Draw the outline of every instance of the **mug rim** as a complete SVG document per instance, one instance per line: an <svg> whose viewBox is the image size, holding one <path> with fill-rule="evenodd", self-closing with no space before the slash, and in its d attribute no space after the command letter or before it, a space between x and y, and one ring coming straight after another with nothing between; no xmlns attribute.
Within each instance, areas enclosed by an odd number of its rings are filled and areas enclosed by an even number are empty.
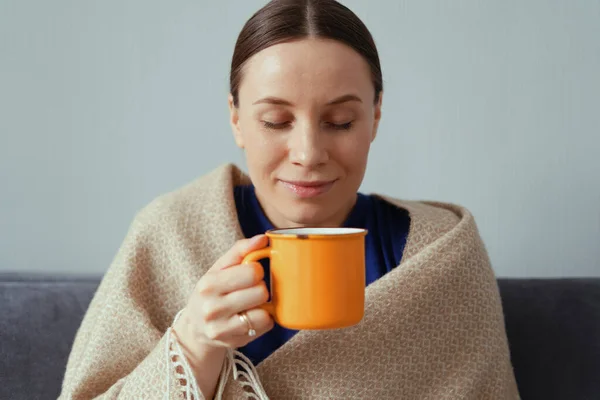
<svg viewBox="0 0 600 400"><path fill-rule="evenodd" d="M266 232L266 236L274 238L300 239L319 238L333 239L338 238L346 238L360 236L364 236L368 233L368 229L348 227L304 227L300 228L283 228L271 229Z"/></svg>

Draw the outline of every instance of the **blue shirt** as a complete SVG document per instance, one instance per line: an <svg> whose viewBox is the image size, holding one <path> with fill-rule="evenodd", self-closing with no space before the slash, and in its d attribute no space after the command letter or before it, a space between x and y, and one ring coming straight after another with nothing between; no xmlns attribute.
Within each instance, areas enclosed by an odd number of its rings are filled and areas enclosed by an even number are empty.
<svg viewBox="0 0 600 400"><path fill-rule="evenodd" d="M356 203L342 226L367 229L368 233L365 239L366 282L367 286L378 279L397 266L401 261L410 225L410 218L408 212L389 203L375 196L358 193ZM274 228L264 213L256 196L254 186L238 186L233 189L239 222L246 238L265 233L266 231ZM256 366L295 335L298 331L287 329L276 324L272 330L238 350L245 354ZM270 288L269 260L260 261L265 270L265 284Z"/></svg>

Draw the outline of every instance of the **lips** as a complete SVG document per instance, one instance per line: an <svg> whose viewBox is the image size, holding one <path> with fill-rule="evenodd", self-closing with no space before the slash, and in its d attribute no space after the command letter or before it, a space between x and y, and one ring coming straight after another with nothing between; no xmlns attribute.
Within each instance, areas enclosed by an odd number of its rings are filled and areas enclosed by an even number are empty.
<svg viewBox="0 0 600 400"><path fill-rule="evenodd" d="M288 181L280 180L281 184L296 195L301 198L311 198L319 196L329 191L333 186L336 181L335 180L329 181Z"/></svg>

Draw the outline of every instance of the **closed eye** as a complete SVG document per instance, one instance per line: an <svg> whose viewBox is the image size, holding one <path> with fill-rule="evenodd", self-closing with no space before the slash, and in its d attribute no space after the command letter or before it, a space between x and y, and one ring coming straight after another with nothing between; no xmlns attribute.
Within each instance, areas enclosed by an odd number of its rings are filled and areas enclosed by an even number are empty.
<svg viewBox="0 0 600 400"><path fill-rule="evenodd" d="M289 127L291 123L288 121L280 123L276 123L267 121L261 121L264 127L268 129L281 130Z"/></svg>
<svg viewBox="0 0 600 400"><path fill-rule="evenodd" d="M325 124L330 128L334 130L349 130L352 128L353 122L354 121L352 121L342 124L329 123Z"/></svg>
<svg viewBox="0 0 600 400"><path fill-rule="evenodd" d="M267 121L261 121L264 127L268 129L275 130L280 130L289 128L291 126L291 122L289 121L278 123ZM333 130L350 130L353 125L353 121L349 121L349 122L341 124L337 124L329 122L325 123L326 127Z"/></svg>

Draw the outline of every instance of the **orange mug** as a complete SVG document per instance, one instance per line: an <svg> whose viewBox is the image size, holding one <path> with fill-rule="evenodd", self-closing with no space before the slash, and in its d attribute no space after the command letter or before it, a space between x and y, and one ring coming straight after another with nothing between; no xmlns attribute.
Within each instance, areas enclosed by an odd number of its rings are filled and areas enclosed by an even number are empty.
<svg viewBox="0 0 600 400"><path fill-rule="evenodd" d="M355 228L295 228L270 230L266 234L270 240L270 246L253 252L244 257L243 264L270 257L271 293L271 301L263 306L280 326L296 330L344 328L357 324L362 320L364 313L365 283L365 242L366 230Z"/></svg>

